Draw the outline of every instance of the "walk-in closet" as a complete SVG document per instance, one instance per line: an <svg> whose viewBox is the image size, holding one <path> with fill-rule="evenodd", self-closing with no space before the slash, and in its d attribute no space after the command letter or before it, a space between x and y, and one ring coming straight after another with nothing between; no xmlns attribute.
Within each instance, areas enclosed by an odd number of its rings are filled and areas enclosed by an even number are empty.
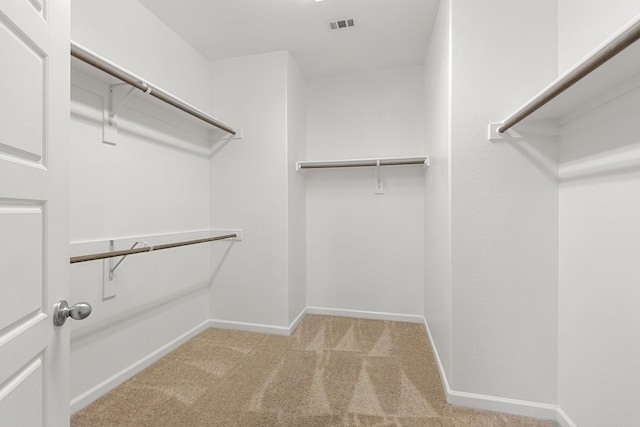
<svg viewBox="0 0 640 427"><path fill-rule="evenodd" d="M181 0L0 0L0 292L5 308L0 316L0 426L472 426L575 427L640 426L640 368L639 310L640 218L637 199L640 183L640 2L618 0Z"/></svg>

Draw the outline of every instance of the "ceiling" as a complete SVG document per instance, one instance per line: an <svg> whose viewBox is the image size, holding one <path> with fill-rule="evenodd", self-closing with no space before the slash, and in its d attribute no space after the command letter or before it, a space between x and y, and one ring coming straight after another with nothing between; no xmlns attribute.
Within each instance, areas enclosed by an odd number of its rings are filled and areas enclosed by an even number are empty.
<svg viewBox="0 0 640 427"><path fill-rule="evenodd" d="M137 0L190 44L205 57L212 60L288 49L307 76L346 72L423 63L439 0L178 0ZM334 18L356 17L356 27L330 31L327 22Z"/></svg>

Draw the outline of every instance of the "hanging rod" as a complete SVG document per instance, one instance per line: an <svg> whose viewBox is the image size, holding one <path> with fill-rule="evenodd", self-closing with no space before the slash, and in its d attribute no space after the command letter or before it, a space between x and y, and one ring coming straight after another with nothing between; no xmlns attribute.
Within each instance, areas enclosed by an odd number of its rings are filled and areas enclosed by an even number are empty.
<svg viewBox="0 0 640 427"><path fill-rule="evenodd" d="M329 161L298 161L296 165L296 170L309 169L331 168L350 167L362 167L381 166L424 165L429 166L429 160L428 156L421 156L419 157L382 158L360 159L353 159Z"/></svg>
<svg viewBox="0 0 640 427"><path fill-rule="evenodd" d="M161 250L209 242L238 237L237 233L229 234L207 238L192 240L146 247L134 248L125 250L115 251L72 257L70 259L70 264L96 260L116 257Z"/></svg>
<svg viewBox="0 0 640 427"><path fill-rule="evenodd" d="M84 62L160 100L181 110L186 113L195 117L232 135L236 135L236 131L228 125L223 123L175 96L145 81L134 74L78 44L71 40L70 50L71 55Z"/></svg>
<svg viewBox="0 0 640 427"><path fill-rule="evenodd" d="M629 46L640 39L640 20L637 20L621 30L618 34L578 65L554 81L535 97L506 119L504 120L502 125L498 127L498 132L503 133L539 109L553 99Z"/></svg>

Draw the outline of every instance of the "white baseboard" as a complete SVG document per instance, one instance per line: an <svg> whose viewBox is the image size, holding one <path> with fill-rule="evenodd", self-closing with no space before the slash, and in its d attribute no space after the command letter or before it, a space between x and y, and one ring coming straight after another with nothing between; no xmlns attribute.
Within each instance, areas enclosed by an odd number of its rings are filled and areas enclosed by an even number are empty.
<svg viewBox="0 0 640 427"><path fill-rule="evenodd" d="M232 321L217 319L209 319L209 327L224 329L228 329L277 335L289 336L293 333L306 314L306 309L303 309L296 318L288 327L246 322Z"/></svg>
<svg viewBox="0 0 640 427"><path fill-rule="evenodd" d="M422 318L423 322L427 335L436 363L440 376L442 386L445 393L447 402L451 403L449 394L451 390L449 386L447 376L443 365L428 324L425 317Z"/></svg>
<svg viewBox="0 0 640 427"><path fill-rule="evenodd" d="M248 322L230 321L218 319L210 319L209 323L209 327L221 329L227 329L251 332L263 333L275 335L289 335L289 328L287 327L253 323Z"/></svg>
<svg viewBox="0 0 640 427"><path fill-rule="evenodd" d="M288 336L292 334L307 314L316 314L360 318L384 320L399 321L415 323L422 323L424 318L420 316L367 311L336 309L316 307L305 307L288 327L254 323L214 319L210 319L210 327L271 334Z"/></svg>
<svg viewBox="0 0 640 427"><path fill-rule="evenodd" d="M289 327L289 335L291 335L295 330L298 326L299 324L304 318L307 313L307 309L305 307L294 320Z"/></svg>
<svg viewBox="0 0 640 427"><path fill-rule="evenodd" d="M485 410L525 416L548 420L557 420L558 416L558 409L557 405L534 402L470 393L454 391L450 389L446 391L447 397L447 401L452 405Z"/></svg>
<svg viewBox="0 0 640 427"><path fill-rule="evenodd" d="M381 312L355 310L339 309L317 307L306 307L306 314L315 314L348 317L381 320L385 320L405 322L416 323L423 323L425 319L421 316Z"/></svg>
<svg viewBox="0 0 640 427"><path fill-rule="evenodd" d="M456 391L451 389L428 324L425 318L423 318L424 325L431 345L440 375L447 402L452 405L476 409L500 412L562 422L560 419L561 410L557 405L485 395ZM563 427L576 427L575 424L563 424Z"/></svg>
<svg viewBox="0 0 640 427"><path fill-rule="evenodd" d="M563 427L577 427L577 425L566 413L562 408L558 407L558 417L556 421Z"/></svg>
<svg viewBox="0 0 640 427"><path fill-rule="evenodd" d="M72 414L76 413L97 399L132 377L197 335L209 328L209 321L205 321L167 344L102 382L72 400L70 410Z"/></svg>

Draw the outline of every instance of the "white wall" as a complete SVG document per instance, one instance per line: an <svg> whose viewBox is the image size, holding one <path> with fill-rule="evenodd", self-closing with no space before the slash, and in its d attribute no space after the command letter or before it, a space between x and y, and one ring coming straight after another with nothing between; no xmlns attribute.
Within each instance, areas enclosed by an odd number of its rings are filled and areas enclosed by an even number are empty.
<svg viewBox="0 0 640 427"><path fill-rule="evenodd" d="M442 0L440 4L425 60L426 135L425 140L426 151L430 157L430 165L425 176L425 214L424 218L425 266L424 313L434 345L437 349L440 362L447 377L451 376L451 242L451 159L450 155L451 89L451 1Z"/></svg>
<svg viewBox="0 0 640 427"><path fill-rule="evenodd" d="M225 263L227 267L213 278L211 297L211 318L222 320L281 326L288 325L287 183L286 72L286 51L211 62L213 113L243 128L243 139L221 146L212 157L210 163L211 223L236 224L243 229L245 241L229 254Z"/></svg>
<svg viewBox="0 0 640 427"><path fill-rule="evenodd" d="M224 269L218 271L216 262L212 264L213 274L211 297L211 317L221 325L225 322L237 322L258 325L264 330L286 334L291 321L298 315L304 296L304 251L301 243L304 239L304 191L298 177L292 174L294 157L298 153L304 153L304 130L298 120L304 120L304 114L299 108L304 102L303 77L287 51L234 58L211 62L213 113L238 125L243 130L243 139L216 147L210 163L211 224L235 224L244 231L245 241L227 255Z"/></svg>
<svg viewBox="0 0 640 427"><path fill-rule="evenodd" d="M306 183L303 175L296 172L295 167L296 161L306 158L306 80L301 70L291 56L287 55L287 161L286 170L288 178L288 226L289 246L288 255L290 292L289 297L289 323L293 322L307 306L307 266L306 245L307 241L306 226Z"/></svg>
<svg viewBox="0 0 640 427"><path fill-rule="evenodd" d="M307 184L308 305L312 307L392 313L402 315L423 315L424 253L424 167L383 167L385 190L384 195L374 195L375 173L374 168L332 169L303 171ZM377 70L360 73L319 77L308 80L307 129L307 160L323 160L376 157L411 156L424 154L424 72L421 66Z"/></svg>
<svg viewBox="0 0 640 427"><path fill-rule="evenodd" d="M136 1L124 0L111 0L107 2L97 2L93 0L72 0L71 19L71 39L183 99L204 111L209 111L209 84L208 61L156 17Z"/></svg>
<svg viewBox="0 0 640 427"><path fill-rule="evenodd" d="M114 146L101 143L103 106L108 93L108 85L73 69L71 100L70 222L72 255L108 251L107 239L151 240L156 243L165 243L202 234L192 231L209 229L209 150L208 133L191 125L184 119L137 98L130 100L120 113L118 143ZM132 373L140 361L202 324L208 317L209 249L205 245L128 257L118 269L119 289L116 298L102 299L102 261L71 265L71 302L86 301L93 305L93 315L81 322L71 322L71 390L73 401L72 410L77 410ZM72 5L72 39L174 93L187 101L206 109L209 105L208 84L208 63L138 3L126 1L100 2L73 0ZM117 242L117 249L128 248L133 242Z"/></svg>
<svg viewBox="0 0 640 427"><path fill-rule="evenodd" d="M555 77L557 69L557 42L555 32L547 30L556 26L556 2L552 0L531 2L459 0L452 2L452 95L451 160L452 300L451 375L449 382L453 390L530 402L554 403L556 399L557 338L558 204L557 182L555 174L556 146L550 143L518 144L491 143L487 139L487 125L502 119Z"/></svg>
<svg viewBox="0 0 640 427"><path fill-rule="evenodd" d="M640 411L635 403L640 392L640 372L637 362L640 358L640 341L636 338L640 315L636 305L640 298L640 270L635 256L640 250L640 222L638 218L638 194L640 190L640 128L637 118L640 111L640 96L637 89L598 109L568 124L560 145L560 249L559 336L559 405L572 421L582 427L609 425L638 425ZM623 1L614 2L592 1L589 8L578 14L569 13L576 1L560 0L559 60L567 68L599 44L640 12L640 6L637 2Z"/></svg>
<svg viewBox="0 0 640 427"><path fill-rule="evenodd" d="M559 74L564 72L594 49L615 32L629 22L640 13L640 7L637 0L617 0L613 1L593 0L586 2L582 0L558 0L558 62Z"/></svg>

